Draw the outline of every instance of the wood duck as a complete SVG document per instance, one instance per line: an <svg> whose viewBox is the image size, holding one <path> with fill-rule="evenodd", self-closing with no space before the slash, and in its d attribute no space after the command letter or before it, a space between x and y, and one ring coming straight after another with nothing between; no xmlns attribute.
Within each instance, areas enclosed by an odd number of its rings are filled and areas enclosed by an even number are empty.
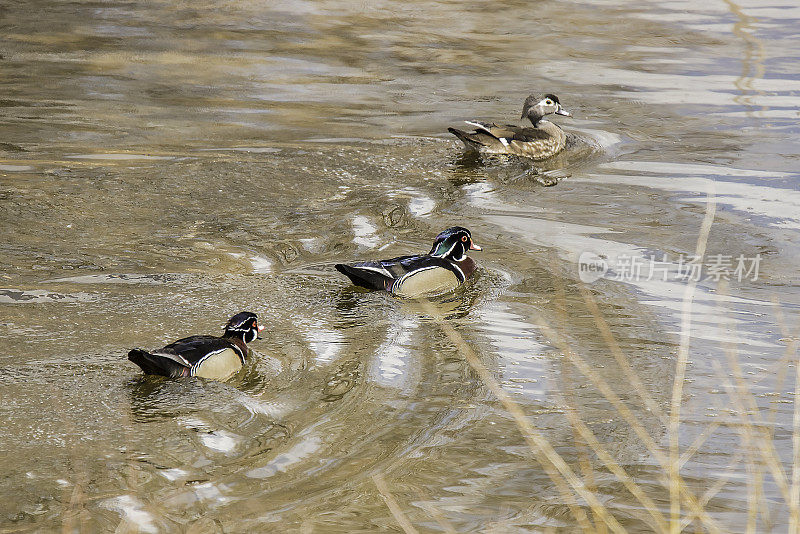
<svg viewBox="0 0 800 534"><path fill-rule="evenodd" d="M475 262L466 255L468 250L483 250L472 241L470 230L456 226L445 230L437 236L429 254L403 256L381 261L370 261L351 264L336 264L335 268L349 278L353 284L370 289L386 290L393 294L405 297L439 294L455 289L473 274L476 268Z"/></svg>
<svg viewBox="0 0 800 534"><path fill-rule="evenodd" d="M172 378L194 376L218 380L225 380L231 377L242 368L249 353L248 343L258 338L258 334L264 327L259 325L256 314L249 312L240 312L229 319L222 336L198 335L187 337L174 342L158 350L150 352L136 348L129 352L128 359L136 364L147 374L160 375Z"/></svg>
<svg viewBox="0 0 800 534"><path fill-rule="evenodd" d="M571 117L571 114L561 107L558 97L552 94L541 96L531 94L524 102L521 119L528 118L534 127L521 127L513 125L499 125L477 121L464 121L476 129L472 132L467 132L453 128L447 130L457 136L469 150L492 154L508 154L527 157L536 160L548 159L563 150L566 143L566 136L559 126L542 118L550 113Z"/></svg>

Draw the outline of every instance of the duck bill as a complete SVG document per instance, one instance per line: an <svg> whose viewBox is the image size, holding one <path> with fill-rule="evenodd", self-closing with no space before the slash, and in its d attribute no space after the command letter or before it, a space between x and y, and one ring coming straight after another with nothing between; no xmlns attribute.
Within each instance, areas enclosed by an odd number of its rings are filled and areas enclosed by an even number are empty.
<svg viewBox="0 0 800 534"><path fill-rule="evenodd" d="M261 325L258 325L257 328L257 335L256 339L262 339L258 334L262 331L264 330L265 326Z"/></svg>
<svg viewBox="0 0 800 534"><path fill-rule="evenodd" d="M482 251L482 247L481 247L477 245L473 242L471 240L469 250Z"/></svg>
<svg viewBox="0 0 800 534"><path fill-rule="evenodd" d="M560 106L559 109L554 113L556 114L566 116L568 117L572 117L571 113L570 113L562 108Z"/></svg>

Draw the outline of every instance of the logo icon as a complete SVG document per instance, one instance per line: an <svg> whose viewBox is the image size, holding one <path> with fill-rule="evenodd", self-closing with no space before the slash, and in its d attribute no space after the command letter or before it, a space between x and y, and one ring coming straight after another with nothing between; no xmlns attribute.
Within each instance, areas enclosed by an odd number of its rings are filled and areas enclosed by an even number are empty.
<svg viewBox="0 0 800 534"><path fill-rule="evenodd" d="M608 270L608 263L603 257L591 252L584 252L579 255L578 263L579 279L585 283L592 283L603 277Z"/></svg>

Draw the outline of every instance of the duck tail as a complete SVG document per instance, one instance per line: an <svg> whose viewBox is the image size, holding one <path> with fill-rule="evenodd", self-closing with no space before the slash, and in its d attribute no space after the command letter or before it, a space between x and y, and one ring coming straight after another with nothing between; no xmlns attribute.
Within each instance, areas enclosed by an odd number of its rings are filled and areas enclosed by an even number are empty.
<svg viewBox="0 0 800 534"><path fill-rule="evenodd" d="M188 376L190 375L190 369L186 366L169 357L148 352L138 348L131 350L128 354L128 359L140 367L145 374L166 376L173 378Z"/></svg>
<svg viewBox="0 0 800 534"><path fill-rule="evenodd" d="M374 270L362 268L358 265L335 264L335 268L350 279L353 284L362 287L375 290L380 289L388 289L394 280Z"/></svg>
<svg viewBox="0 0 800 534"><path fill-rule="evenodd" d="M454 135L460 140L464 143L465 147L472 150L477 150L484 145L477 140L472 137L470 133L451 127L447 130Z"/></svg>

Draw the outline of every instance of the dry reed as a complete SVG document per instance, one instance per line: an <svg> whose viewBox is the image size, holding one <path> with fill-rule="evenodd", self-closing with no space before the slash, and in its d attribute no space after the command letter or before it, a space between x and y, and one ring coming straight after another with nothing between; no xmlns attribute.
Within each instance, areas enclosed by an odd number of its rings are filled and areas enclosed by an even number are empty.
<svg viewBox="0 0 800 534"><path fill-rule="evenodd" d="M748 502L746 531L754 532L760 527L771 528L772 520L765 491L764 468L779 490L789 514L789 533L800 534L800 367L796 360L797 339L791 339L782 314L778 318L785 336L790 339L776 373L779 392L784 380L785 368L795 363L795 381L793 397L792 460L787 474L774 443L775 406L770 407L768 419L763 418L739 364L736 347L729 343L723 346L734 384L727 378L718 363L717 369L728 398L739 417L739 423L714 421L709 423L683 451L680 446L679 433L682 420L682 405L689 361L693 302L697 282L689 281L685 289L681 311L681 327L668 413L663 411L632 367L602 315L593 295L583 286L579 284L580 293L600 335L623 376L632 387L643 407L667 427L667 447L658 444L619 395L570 345L565 338L541 313L535 312L532 317L542 333L559 351L567 362L587 378L635 433L662 471L664 488L669 497L668 517L655 501L613 457L584 421L575 405L563 391L560 396L565 415L574 433L579 466L583 476L583 481L558 453L544 435L536 430L521 406L510 397L451 323L441 316L429 301L420 301L424 313L430 316L514 420L537 461L553 482L580 528L586 532L625 531L618 518L600 500L594 481L594 472L586 451L591 451L605 470L613 474L648 515L642 518L654 532L678 533L695 523L697 528L710 532L726 531L707 509L709 502L740 472L743 461L747 474ZM728 427L738 431L743 447L732 455L730 463L710 487L699 497L692 492L680 472L719 429ZM717 209L712 191L708 196L695 251L697 257L703 257ZM556 307L561 324L565 322L564 305ZM584 506L592 510L593 522L586 513ZM724 293L724 285L717 290Z"/></svg>

